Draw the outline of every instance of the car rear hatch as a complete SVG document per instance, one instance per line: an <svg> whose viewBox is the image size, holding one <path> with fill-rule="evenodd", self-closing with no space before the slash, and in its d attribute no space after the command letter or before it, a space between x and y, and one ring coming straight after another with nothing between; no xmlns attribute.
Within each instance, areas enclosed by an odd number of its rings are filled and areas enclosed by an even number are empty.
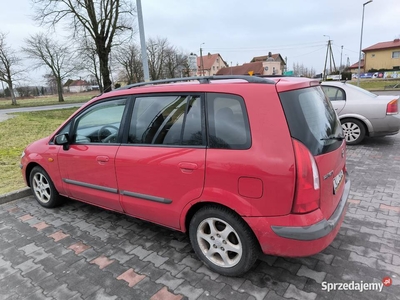
<svg viewBox="0 0 400 300"><path fill-rule="evenodd" d="M310 81L307 86L290 90L286 87L279 89L279 81L277 87L293 141L296 164L296 191L293 203L292 213L307 213L319 208L325 218L329 219L336 208L344 191L344 183L346 174L345 159L345 143L340 122L330 102L326 97L320 86Z"/></svg>

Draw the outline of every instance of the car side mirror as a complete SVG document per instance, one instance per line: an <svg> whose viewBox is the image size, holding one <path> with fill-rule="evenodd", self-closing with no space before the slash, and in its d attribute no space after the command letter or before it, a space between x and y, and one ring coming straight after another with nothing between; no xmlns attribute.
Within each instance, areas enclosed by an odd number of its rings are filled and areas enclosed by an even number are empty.
<svg viewBox="0 0 400 300"><path fill-rule="evenodd" d="M69 148L70 138L68 133L64 133L64 134L57 135L54 140L54 143L57 145L61 145L63 146L63 150L69 150Z"/></svg>

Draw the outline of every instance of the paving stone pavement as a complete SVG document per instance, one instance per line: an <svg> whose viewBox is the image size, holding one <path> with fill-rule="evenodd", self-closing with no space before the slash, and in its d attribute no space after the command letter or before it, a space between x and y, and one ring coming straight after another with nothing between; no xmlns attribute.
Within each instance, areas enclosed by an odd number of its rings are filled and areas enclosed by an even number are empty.
<svg viewBox="0 0 400 300"><path fill-rule="evenodd" d="M211 272L196 258L186 235L136 219L70 200L57 209L46 209L37 204L32 196L0 205L0 299L58 299L177 299L333 299L400 299L400 134L392 137L366 140L363 145L347 147L348 169L352 182L349 207L343 226L334 242L319 254L304 258L285 258L263 255L251 271L241 277L230 278ZM378 291L327 291L322 289L324 283L349 283L353 282L380 283L384 277L391 277L393 284Z"/></svg>

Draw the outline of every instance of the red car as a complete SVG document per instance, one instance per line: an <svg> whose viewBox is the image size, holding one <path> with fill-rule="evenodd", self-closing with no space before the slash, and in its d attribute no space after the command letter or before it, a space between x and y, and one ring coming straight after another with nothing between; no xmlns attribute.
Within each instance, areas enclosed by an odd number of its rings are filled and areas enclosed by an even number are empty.
<svg viewBox="0 0 400 300"><path fill-rule="evenodd" d="M45 207L53 207L61 203L64 196L156 223L188 234L196 254L210 269L223 275L237 276L249 270L261 252L281 256L308 256L319 252L328 246L336 236L344 218L350 187L346 174L346 147L340 121L317 81L301 78L263 78L248 76L212 76L208 77L173 79L132 85L99 96L84 105L51 135L28 146L23 153L21 165L23 176L39 203Z"/></svg>

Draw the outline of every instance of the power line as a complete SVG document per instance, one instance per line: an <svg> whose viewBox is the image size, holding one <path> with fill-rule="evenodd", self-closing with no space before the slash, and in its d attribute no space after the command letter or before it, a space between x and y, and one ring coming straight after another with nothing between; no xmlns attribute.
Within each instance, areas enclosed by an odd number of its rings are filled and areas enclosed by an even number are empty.
<svg viewBox="0 0 400 300"><path fill-rule="evenodd" d="M231 47L227 48L223 47L215 48L217 47L207 48L209 50L230 50L235 49L235 51L242 50L254 50L275 49L281 49L283 48L288 49L301 48L314 47L318 46L325 45L325 41L315 41L317 42L298 43L294 44L278 45L271 46L253 47Z"/></svg>
<svg viewBox="0 0 400 300"><path fill-rule="evenodd" d="M312 48L324 46L326 45L321 43L320 44L309 46L296 46L284 48L285 47L264 47L257 48L259 47L246 48L204 48L204 50L210 51L214 51L233 52L237 52L256 51L261 51L282 50L299 49Z"/></svg>
<svg viewBox="0 0 400 300"><path fill-rule="evenodd" d="M310 54L317 52L323 49L325 49L325 44L324 46L316 50L306 53L294 56L291 57L294 58Z"/></svg>

